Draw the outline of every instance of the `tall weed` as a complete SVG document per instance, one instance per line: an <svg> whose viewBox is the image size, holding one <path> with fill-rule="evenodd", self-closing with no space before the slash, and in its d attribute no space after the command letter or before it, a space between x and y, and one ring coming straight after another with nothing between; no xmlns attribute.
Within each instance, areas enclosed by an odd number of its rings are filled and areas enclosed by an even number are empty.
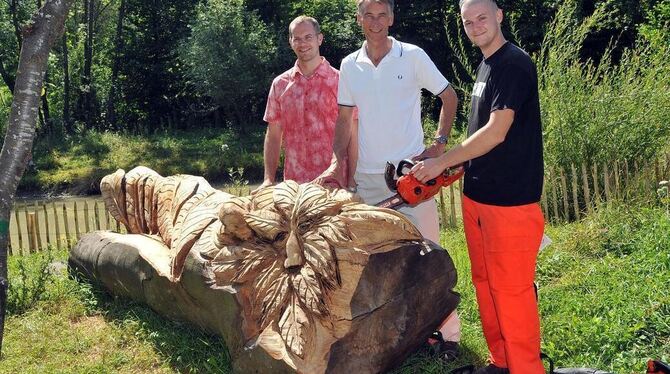
<svg viewBox="0 0 670 374"><path fill-rule="evenodd" d="M653 49L649 43L641 38L635 48L625 50L619 61L614 62L609 49L600 61L582 61L580 55L586 36L597 27L608 15L607 2L603 2L592 16L580 22L576 21L576 1L564 1L546 34L541 51L536 58L539 76L539 85L545 137L545 156L548 164L566 168L574 164L630 159L642 160L652 158L667 143L670 136L670 81L670 66L666 63L670 55L670 47L666 44L656 44Z"/></svg>

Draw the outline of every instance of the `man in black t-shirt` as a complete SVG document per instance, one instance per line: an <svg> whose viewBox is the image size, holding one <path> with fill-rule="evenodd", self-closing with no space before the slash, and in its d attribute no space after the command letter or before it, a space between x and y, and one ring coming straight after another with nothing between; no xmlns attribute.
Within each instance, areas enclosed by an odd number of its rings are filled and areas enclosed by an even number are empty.
<svg viewBox="0 0 670 374"><path fill-rule="evenodd" d="M464 226L472 268L472 279L475 287L483 330L491 355L491 364L475 373L539 374L544 372L540 357L540 335L539 318L533 283L537 256L544 228L544 219L538 203L542 191L543 173L542 138L536 67L529 56L518 47L506 41L501 31L502 12L493 0L460 0L461 16L467 36L482 52L484 57L477 70L477 77L472 94L472 106L468 123L468 138L441 156L418 163L412 171L417 178L424 182L439 175L445 168L465 163L465 179L462 199Z"/></svg>

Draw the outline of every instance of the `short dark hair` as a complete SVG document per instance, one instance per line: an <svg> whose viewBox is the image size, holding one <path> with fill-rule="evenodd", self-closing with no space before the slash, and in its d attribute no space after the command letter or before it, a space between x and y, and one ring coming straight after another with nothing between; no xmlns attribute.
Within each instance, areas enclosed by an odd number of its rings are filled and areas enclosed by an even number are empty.
<svg viewBox="0 0 670 374"><path fill-rule="evenodd" d="M391 14L393 14L394 6L394 0L370 0L373 1L373 2L387 4L390 10ZM357 0L357 10L359 14L362 14L362 4L367 0Z"/></svg>
<svg viewBox="0 0 670 374"><path fill-rule="evenodd" d="M320 28L320 26L318 22L315 18L309 16L303 15L301 15L292 20L290 24L289 25L289 37L292 37L292 33L294 29L297 25L301 23L306 22L311 23L314 28L317 35L321 33Z"/></svg>

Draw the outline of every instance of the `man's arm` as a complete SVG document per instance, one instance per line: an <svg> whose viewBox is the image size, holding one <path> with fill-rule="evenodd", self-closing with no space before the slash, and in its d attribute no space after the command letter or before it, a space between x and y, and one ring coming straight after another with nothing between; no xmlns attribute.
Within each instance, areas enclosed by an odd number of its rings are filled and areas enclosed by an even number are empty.
<svg viewBox="0 0 670 374"><path fill-rule="evenodd" d="M462 143L454 147L447 152L438 157L425 160L417 163L411 171L419 181L425 182L437 176L447 168L454 166L483 155L487 153L499 144L503 142L514 120L514 111L510 109L492 111L489 120L485 126L480 129Z"/></svg>
<svg viewBox="0 0 670 374"><path fill-rule="evenodd" d="M348 176L347 170L349 153L348 152L352 134L352 127L354 107L340 105L338 111L338 115L335 128L333 148L334 155L330 167L314 180L315 183L325 186L329 186L342 188L347 186Z"/></svg>
<svg viewBox="0 0 670 374"><path fill-rule="evenodd" d="M274 123L269 123L266 132L264 143L264 181L257 189L272 185L276 182L276 172L278 167L282 142L282 130L281 125Z"/></svg>
<svg viewBox="0 0 670 374"><path fill-rule="evenodd" d="M449 137L456 114L458 103L458 99L456 93L450 84L446 89L441 92L438 97L441 99L442 104L440 112L439 122L436 137L443 135ZM425 158L433 158L443 154L447 144L440 144L435 142L414 159L419 160Z"/></svg>
<svg viewBox="0 0 670 374"><path fill-rule="evenodd" d="M348 147L348 159L347 168L348 174L346 187L351 188L356 188L356 183L354 179L354 175L357 167L358 153L358 120L354 119L352 122L352 130Z"/></svg>

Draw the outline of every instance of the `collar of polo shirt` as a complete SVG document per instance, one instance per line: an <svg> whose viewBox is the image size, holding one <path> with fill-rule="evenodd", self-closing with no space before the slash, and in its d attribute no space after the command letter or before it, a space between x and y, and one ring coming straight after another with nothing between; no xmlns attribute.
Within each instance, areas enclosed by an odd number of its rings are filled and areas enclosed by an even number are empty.
<svg viewBox="0 0 670 374"><path fill-rule="evenodd" d="M392 46L389 52L384 58L388 56L398 58L402 57L403 53L403 49L402 44L392 37L388 37L392 40ZM362 63L367 63L371 65L374 65L370 59L367 54L367 41L365 41L360 49L355 62Z"/></svg>

